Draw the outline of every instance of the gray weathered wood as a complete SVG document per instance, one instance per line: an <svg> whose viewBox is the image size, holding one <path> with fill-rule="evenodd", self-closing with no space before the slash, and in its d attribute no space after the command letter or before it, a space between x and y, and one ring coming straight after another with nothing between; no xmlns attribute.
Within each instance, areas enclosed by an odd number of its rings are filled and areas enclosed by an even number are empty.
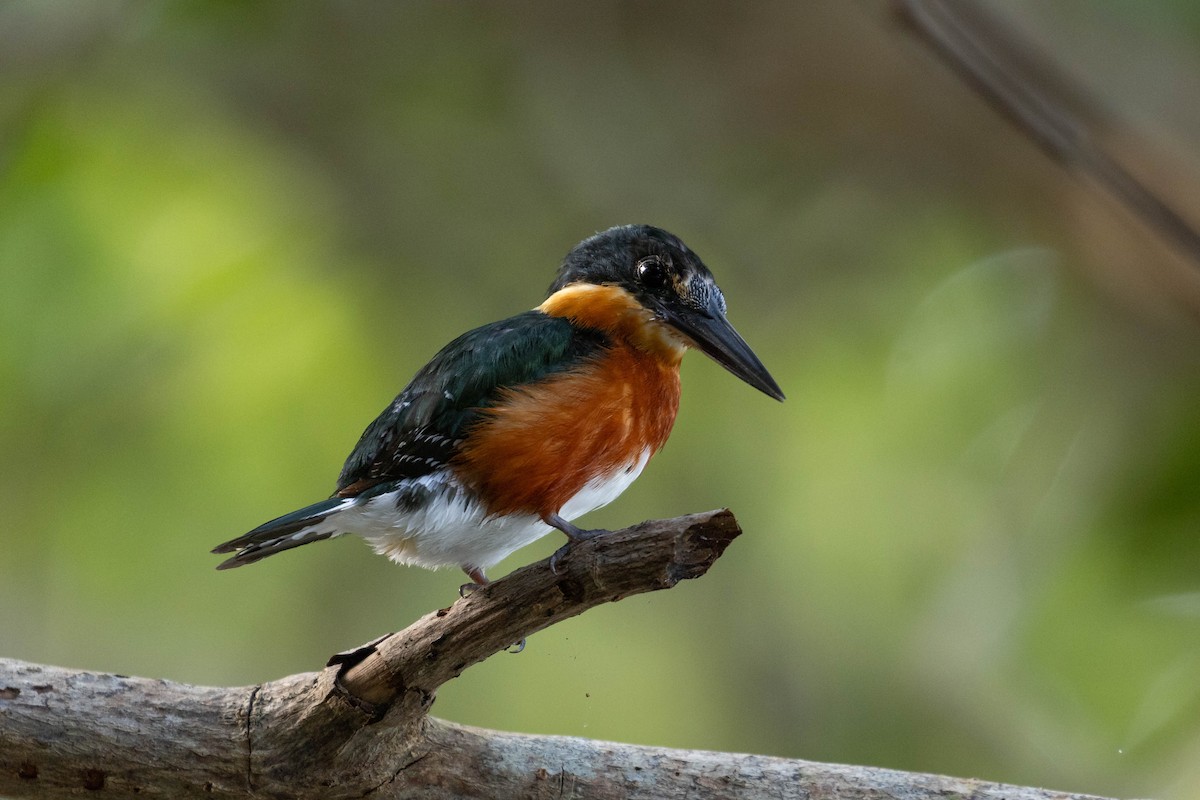
<svg viewBox="0 0 1200 800"><path fill-rule="evenodd" d="M104 797L175 798L504 798L511 797L664 798L942 798L948 795L1039 800L1077 796L935 776L744 755L659 749L565 737L533 736L476 729L431 718L426 713L439 685L524 637L593 606L702 575L741 531L728 510L636 525L574 548L554 574L544 562L527 567L415 622L410 628L334 657L325 669L248 687L210 688L0 660L0 796L50 798L86 795L91 790Z"/></svg>

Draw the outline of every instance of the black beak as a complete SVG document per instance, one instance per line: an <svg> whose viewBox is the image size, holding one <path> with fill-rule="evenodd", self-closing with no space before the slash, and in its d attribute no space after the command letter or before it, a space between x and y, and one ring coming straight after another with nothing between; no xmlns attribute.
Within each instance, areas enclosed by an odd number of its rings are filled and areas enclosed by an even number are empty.
<svg viewBox="0 0 1200 800"><path fill-rule="evenodd" d="M783 401L785 397L779 386L759 359L744 340L727 320L724 313L714 302L705 310L688 308L667 310L665 314L667 322L694 341L698 348L734 375L760 391L777 400Z"/></svg>

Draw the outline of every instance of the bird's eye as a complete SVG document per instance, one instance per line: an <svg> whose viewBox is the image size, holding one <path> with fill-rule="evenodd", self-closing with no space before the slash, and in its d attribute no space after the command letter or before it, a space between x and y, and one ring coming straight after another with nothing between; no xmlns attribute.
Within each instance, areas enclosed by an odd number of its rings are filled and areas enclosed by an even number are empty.
<svg viewBox="0 0 1200 800"><path fill-rule="evenodd" d="M639 282L650 289L660 289L667 283L667 271L661 259L656 256L650 256L638 262L636 271Z"/></svg>

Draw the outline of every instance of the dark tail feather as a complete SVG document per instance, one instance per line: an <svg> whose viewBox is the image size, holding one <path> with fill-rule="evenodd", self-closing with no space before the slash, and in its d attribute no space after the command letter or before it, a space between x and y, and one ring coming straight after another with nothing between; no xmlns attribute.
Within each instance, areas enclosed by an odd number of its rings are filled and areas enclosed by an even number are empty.
<svg viewBox="0 0 1200 800"><path fill-rule="evenodd" d="M240 551L235 555L219 564L216 569L225 570L253 563L276 553L316 541L327 539L334 535L333 531L310 532L297 540L289 536L250 545Z"/></svg>
<svg viewBox="0 0 1200 800"><path fill-rule="evenodd" d="M312 542L329 538L339 532L327 525L310 531L304 530L317 526L333 512L355 502L351 499L335 497L306 507L268 522L239 537L218 546L211 551L218 554L233 552L237 554L217 566L218 571L256 562L268 556Z"/></svg>

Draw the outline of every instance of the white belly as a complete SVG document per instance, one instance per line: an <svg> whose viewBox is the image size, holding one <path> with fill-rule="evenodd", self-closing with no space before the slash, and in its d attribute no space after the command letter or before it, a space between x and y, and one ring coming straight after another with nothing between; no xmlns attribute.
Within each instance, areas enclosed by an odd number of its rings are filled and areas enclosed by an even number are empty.
<svg viewBox="0 0 1200 800"><path fill-rule="evenodd" d="M386 493L349 507L330 516L322 524L336 527L340 532L361 535L379 553L399 563L435 568L444 566L488 568L518 549L554 530L535 515L516 515L489 517L481 505L457 481L449 471L441 471L414 481L430 492L428 500L415 510L398 507L399 491ZM627 467L594 479L569 500L558 512L565 520L571 521L614 500L638 477L649 459L650 451L646 451Z"/></svg>

